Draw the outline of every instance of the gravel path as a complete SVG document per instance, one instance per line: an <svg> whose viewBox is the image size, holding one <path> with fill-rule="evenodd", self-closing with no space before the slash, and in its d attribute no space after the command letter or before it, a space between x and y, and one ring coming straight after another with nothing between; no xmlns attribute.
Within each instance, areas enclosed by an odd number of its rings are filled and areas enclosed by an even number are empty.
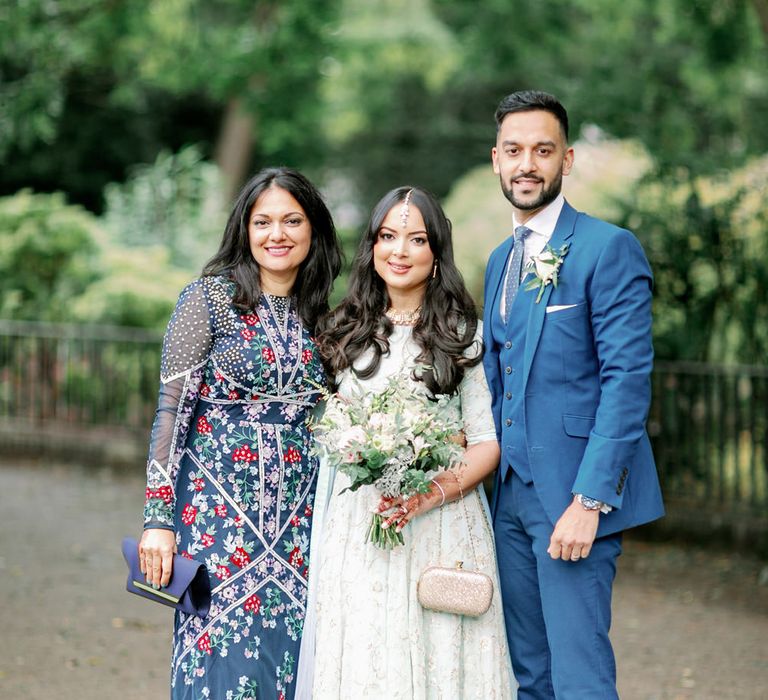
<svg viewBox="0 0 768 700"><path fill-rule="evenodd" d="M143 485L139 474L130 477L69 467L0 465L0 616L3 642L0 657L0 698L9 700L76 699L152 700L167 697L172 611L125 594L120 541L125 534L138 534ZM619 688L622 700L763 700L768 698L768 563L745 556L665 544L649 544L627 538L615 588L613 637L618 660Z"/></svg>

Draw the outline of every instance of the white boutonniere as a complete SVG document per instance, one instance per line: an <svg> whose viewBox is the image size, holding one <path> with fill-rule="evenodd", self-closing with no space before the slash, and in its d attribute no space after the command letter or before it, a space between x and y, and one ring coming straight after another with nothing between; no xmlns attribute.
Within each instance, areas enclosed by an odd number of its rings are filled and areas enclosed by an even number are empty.
<svg viewBox="0 0 768 700"><path fill-rule="evenodd" d="M532 268L534 278L527 283L524 288L527 291L539 288L535 302L539 303L547 285L551 284L556 288L558 284L558 275L559 269L569 249L569 244L565 244L555 251L548 243L546 247L540 254L531 257L533 265Z"/></svg>

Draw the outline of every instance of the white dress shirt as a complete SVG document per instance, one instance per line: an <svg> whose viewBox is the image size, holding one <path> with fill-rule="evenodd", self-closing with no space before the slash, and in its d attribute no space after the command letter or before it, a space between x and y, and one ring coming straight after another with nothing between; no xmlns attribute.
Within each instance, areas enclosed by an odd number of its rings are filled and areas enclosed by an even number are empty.
<svg viewBox="0 0 768 700"><path fill-rule="evenodd" d="M562 192L555 199L527 221L524 225L532 231L524 242L523 268L521 282L533 267L532 257L542 252L552 236L565 201ZM506 289L513 250L510 250L504 281L502 289ZM500 306L502 318L506 312L505 296L503 293ZM520 225L513 213L513 231Z"/></svg>

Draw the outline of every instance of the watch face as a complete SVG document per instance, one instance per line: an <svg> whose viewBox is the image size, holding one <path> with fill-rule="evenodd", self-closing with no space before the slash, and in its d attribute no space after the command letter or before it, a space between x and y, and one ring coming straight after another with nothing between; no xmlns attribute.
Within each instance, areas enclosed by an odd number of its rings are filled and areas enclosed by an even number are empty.
<svg viewBox="0 0 768 700"><path fill-rule="evenodd" d="M581 495L578 499L584 508L588 510L599 510L602 505L600 501Z"/></svg>

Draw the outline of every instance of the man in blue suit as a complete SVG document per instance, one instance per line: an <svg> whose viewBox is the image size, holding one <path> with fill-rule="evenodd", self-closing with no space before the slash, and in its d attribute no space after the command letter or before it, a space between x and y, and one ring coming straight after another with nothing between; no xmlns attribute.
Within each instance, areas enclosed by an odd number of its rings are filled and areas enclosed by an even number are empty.
<svg viewBox="0 0 768 700"><path fill-rule="evenodd" d="M640 243L627 231L574 210L563 198L560 185L571 169L575 153L568 143L567 111L552 95L525 90L505 97L496 111L497 139L492 152L493 168L512 207L513 233L491 255L485 275L484 362L502 455L495 485L493 516L508 638L521 699L585 700L617 698L614 657L609 638L612 587L623 530L662 517L663 503L645 423L650 399L650 376L653 354L651 338L651 273Z"/></svg>

